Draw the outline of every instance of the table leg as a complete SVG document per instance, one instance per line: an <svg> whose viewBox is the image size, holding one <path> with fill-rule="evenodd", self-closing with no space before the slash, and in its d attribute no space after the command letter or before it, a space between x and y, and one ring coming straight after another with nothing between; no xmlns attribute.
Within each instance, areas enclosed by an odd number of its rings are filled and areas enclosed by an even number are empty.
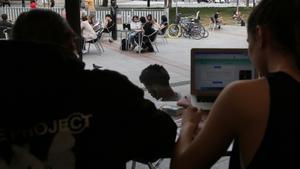
<svg viewBox="0 0 300 169"><path fill-rule="evenodd" d="M141 47L142 49L141 45L141 41L142 41L141 37L141 33L139 33L138 35L139 39L138 37L139 42L139 46L138 49L140 55L141 53Z"/></svg>

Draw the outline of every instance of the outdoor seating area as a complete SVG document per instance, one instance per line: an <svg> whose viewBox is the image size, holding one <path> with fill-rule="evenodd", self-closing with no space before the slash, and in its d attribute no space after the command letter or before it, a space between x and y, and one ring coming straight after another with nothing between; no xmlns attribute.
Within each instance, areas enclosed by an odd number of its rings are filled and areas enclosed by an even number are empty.
<svg viewBox="0 0 300 169"><path fill-rule="evenodd" d="M151 5L164 6L155 8L141 6L148 2L140 0L120 0L120 7L117 0L111 0L106 7L99 7L106 0L30 0L30 2L13 0L0 0L0 39L1 55L4 60L0 71L4 86L1 92L5 99L1 105L6 110L0 120L0 169L41 169L45 168L108 169L190 169L207 168L211 169L256 168L288 169L297 168L297 154L299 147L298 126L296 116L300 110L297 99L300 95L300 21L290 22L278 25L277 21L300 16L296 11L300 10L300 0L290 0L288 4L275 0L250 0L184 0L174 1L150 0ZM283 28L288 30L284 36L280 33ZM274 152L287 155L280 156Z"/></svg>

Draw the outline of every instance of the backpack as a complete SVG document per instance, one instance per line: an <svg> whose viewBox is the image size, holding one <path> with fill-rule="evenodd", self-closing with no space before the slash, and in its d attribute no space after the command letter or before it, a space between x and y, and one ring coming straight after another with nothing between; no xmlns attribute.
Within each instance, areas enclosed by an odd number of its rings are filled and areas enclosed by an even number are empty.
<svg viewBox="0 0 300 169"><path fill-rule="evenodd" d="M130 48L130 44L128 40L126 39L122 39L121 42L121 50L126 51Z"/></svg>
<svg viewBox="0 0 300 169"><path fill-rule="evenodd" d="M246 25L244 20L241 20L241 26L245 26Z"/></svg>

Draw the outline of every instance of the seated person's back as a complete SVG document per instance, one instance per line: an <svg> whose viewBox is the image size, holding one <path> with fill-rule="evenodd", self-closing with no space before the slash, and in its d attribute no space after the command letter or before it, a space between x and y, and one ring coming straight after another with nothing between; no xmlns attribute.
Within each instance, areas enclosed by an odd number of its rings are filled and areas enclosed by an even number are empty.
<svg viewBox="0 0 300 169"><path fill-rule="evenodd" d="M162 157L167 157L171 155L176 133L176 126L169 116L155 108L153 104L143 98L143 91L133 84L124 76L116 72L107 70L84 70L84 63L77 59L73 38L74 34L66 22L57 14L51 11L33 10L21 15L16 22L13 32L13 38L23 42L11 41L1 41L0 46L10 51L2 53L4 57L4 63L14 63L1 66L1 75L6 83L4 84L5 88L1 89L3 98L8 98L0 105L7 108L6 114L0 120L0 130L10 134L3 137L11 142L0 141L0 147L6 144L7 150L0 149L0 161L4 161L9 165L17 165L9 162L16 157L13 154L23 153L35 161L21 160L28 161L25 167L33 167L33 165L40 165L40 167L48 167L88 169L100 168L125 168L126 161L135 159L147 162ZM54 27L48 31L52 38L40 36L39 32L35 33L31 28L45 26L44 22ZM124 98L119 102L113 102L118 98ZM42 16L42 21L37 20ZM55 32L58 28L60 32Z"/></svg>
<svg viewBox="0 0 300 169"><path fill-rule="evenodd" d="M6 37L3 31L7 29L9 29L13 27L13 24L12 23L8 21L8 17L7 14L2 14L1 16L2 20L0 22L0 38L6 38Z"/></svg>
<svg viewBox="0 0 300 169"><path fill-rule="evenodd" d="M88 20L87 16L83 16L82 19L81 23L81 27L82 37L83 37L85 41L89 41L93 40L97 38L97 35L93 28L90 24Z"/></svg>
<svg viewBox="0 0 300 169"><path fill-rule="evenodd" d="M159 28L160 32L158 33L162 34L165 34L166 30L168 27L168 21L166 16L164 14L163 16L162 14L161 19L160 30Z"/></svg>
<svg viewBox="0 0 300 169"><path fill-rule="evenodd" d="M144 35L150 35L155 32L155 29L151 26L154 25L150 22L146 22L143 27L144 33ZM155 33L154 35L150 36L151 41L153 41L155 39L156 35Z"/></svg>

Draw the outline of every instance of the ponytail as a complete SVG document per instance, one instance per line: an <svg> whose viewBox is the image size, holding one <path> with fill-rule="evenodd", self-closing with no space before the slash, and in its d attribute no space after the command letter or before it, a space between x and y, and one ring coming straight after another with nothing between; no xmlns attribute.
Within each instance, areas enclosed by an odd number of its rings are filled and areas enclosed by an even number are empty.
<svg viewBox="0 0 300 169"><path fill-rule="evenodd" d="M248 20L248 25L247 29L249 34L254 35L255 33L256 26L260 25L266 27L271 31L272 35L272 45L276 48L285 52L289 53L293 55L297 65L300 70L300 9L300 0L287 0L284 2L281 0L262 0L257 7L255 7Z"/></svg>

